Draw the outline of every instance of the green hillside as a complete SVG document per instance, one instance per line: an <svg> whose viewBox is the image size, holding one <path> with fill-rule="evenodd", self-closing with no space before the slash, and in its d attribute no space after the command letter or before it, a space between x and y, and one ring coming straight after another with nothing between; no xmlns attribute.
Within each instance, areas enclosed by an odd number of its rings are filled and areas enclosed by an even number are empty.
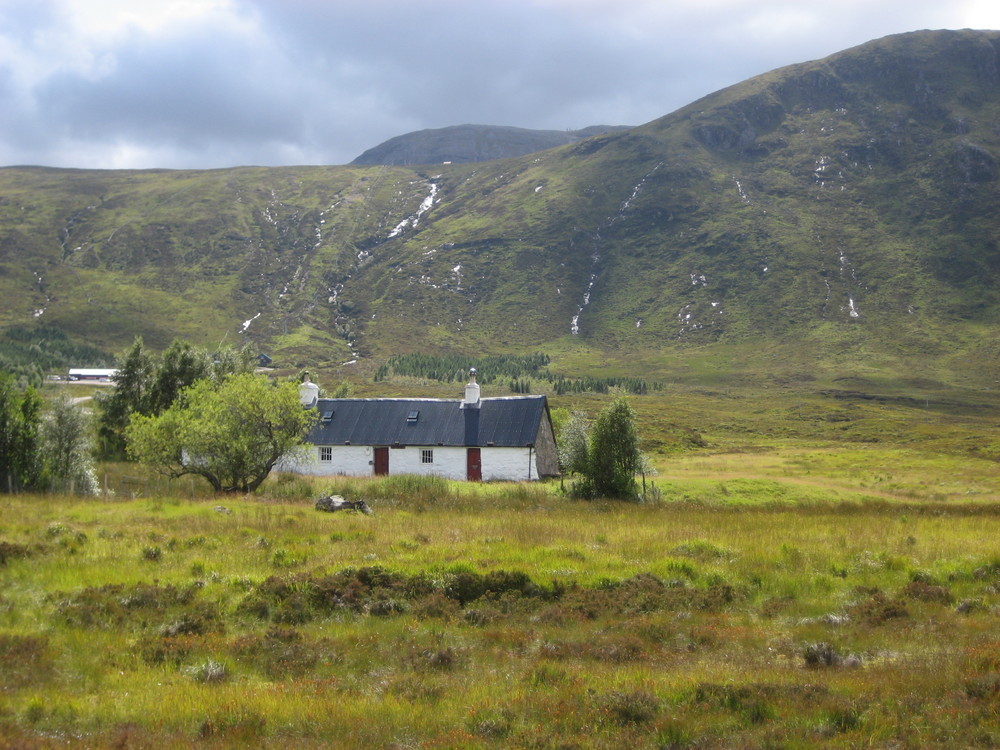
<svg viewBox="0 0 1000 750"><path fill-rule="evenodd" d="M251 339L285 366L333 367L358 358L358 372L371 372L390 355L413 352L471 354L545 351L554 371L636 375L689 383L806 382L888 377L944 387L996 388L1000 294L998 167L1000 156L1000 32L918 32L889 37L816 61L781 69L721 91L644 126L509 160L418 169L378 167L245 168L207 171L86 171L15 167L0 170L0 325L47 324L77 341L115 351L140 334L156 348L181 335L203 345Z"/></svg>

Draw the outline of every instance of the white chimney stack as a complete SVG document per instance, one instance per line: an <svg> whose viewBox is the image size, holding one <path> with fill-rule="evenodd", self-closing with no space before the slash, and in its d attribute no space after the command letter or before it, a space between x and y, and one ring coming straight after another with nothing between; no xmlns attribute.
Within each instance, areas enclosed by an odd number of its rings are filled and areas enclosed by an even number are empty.
<svg viewBox="0 0 1000 750"><path fill-rule="evenodd" d="M299 387L299 393L300 401L304 408L311 408L316 406L318 401L319 386L312 382L307 375Z"/></svg>
<svg viewBox="0 0 1000 750"><path fill-rule="evenodd" d="M480 387L476 380L476 368L470 368L469 375L470 381L465 387L465 396L460 408L471 408L478 409L480 406Z"/></svg>

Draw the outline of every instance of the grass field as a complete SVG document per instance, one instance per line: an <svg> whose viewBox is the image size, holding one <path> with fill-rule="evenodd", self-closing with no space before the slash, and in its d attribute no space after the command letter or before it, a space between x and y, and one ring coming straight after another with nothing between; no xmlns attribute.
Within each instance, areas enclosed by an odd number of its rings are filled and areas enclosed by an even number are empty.
<svg viewBox="0 0 1000 750"><path fill-rule="evenodd" d="M213 498L194 485L144 485L140 490L92 500L58 496L3 496L0 504L0 747L147 747L198 746L450 748L992 747L1000 743L1000 479L993 460L930 451L927 445L844 444L760 438L740 449L720 432L711 449L655 454L663 500L652 505L569 501L558 485L463 484L409 477L310 483L295 477L276 477L255 497ZM321 491L366 498L375 514L323 514L311 508ZM107 467L113 488L135 467Z"/></svg>

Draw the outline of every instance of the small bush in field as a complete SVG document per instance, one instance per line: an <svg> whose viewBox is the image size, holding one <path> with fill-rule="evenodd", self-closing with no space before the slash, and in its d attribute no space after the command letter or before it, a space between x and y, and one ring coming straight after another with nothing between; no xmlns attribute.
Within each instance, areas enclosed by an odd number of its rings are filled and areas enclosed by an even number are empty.
<svg viewBox="0 0 1000 750"><path fill-rule="evenodd" d="M697 539L677 545L671 549L671 554L679 556L686 557L704 562L715 560L728 558L732 556L731 551L725 548L712 543L706 540Z"/></svg>
<svg viewBox="0 0 1000 750"><path fill-rule="evenodd" d="M45 636L9 634L0 634L0 684L4 689L9 690L44 679L52 672L53 662L49 650L48 640Z"/></svg>
<svg viewBox="0 0 1000 750"><path fill-rule="evenodd" d="M680 750L692 746L692 733L685 727L677 721L669 721L657 731L655 742L657 747L661 750Z"/></svg>
<svg viewBox="0 0 1000 750"><path fill-rule="evenodd" d="M230 675L225 665L212 659L209 659L201 664L190 668L186 671L195 681L208 684L219 683L226 681Z"/></svg>
<svg viewBox="0 0 1000 750"><path fill-rule="evenodd" d="M849 608L849 614L854 618L872 625L881 625L892 619L909 618L909 612L905 604L902 600L888 598L881 592L875 592L866 600L860 602Z"/></svg>
<svg viewBox="0 0 1000 750"><path fill-rule="evenodd" d="M642 640L635 636L626 634L615 638L606 638L592 644L593 657L601 661L619 664L643 660L647 654L647 649Z"/></svg>
<svg viewBox="0 0 1000 750"><path fill-rule="evenodd" d="M440 592L432 592L415 603L412 609L412 614L421 620L431 618L451 621L457 618L461 612L461 608L458 602L446 596Z"/></svg>
<svg viewBox="0 0 1000 750"><path fill-rule="evenodd" d="M313 619L314 615L306 594L302 592L296 592L282 601L271 613L271 619L276 623L293 625L305 623Z"/></svg>
<svg viewBox="0 0 1000 750"><path fill-rule="evenodd" d="M164 621L179 617L192 608L199 586L191 586L180 588L170 585L165 586L141 583L128 587L110 584L99 587L90 587L71 593L55 592L48 597L55 602L57 614L63 622L76 627L96 627L106 629L127 622L134 622L146 626L163 625ZM200 617L220 618L217 610L210 616L211 606L201 611Z"/></svg>
<svg viewBox="0 0 1000 750"><path fill-rule="evenodd" d="M278 548L273 553L270 562L272 566L279 568L295 567L303 563L303 559L283 548Z"/></svg>
<svg viewBox="0 0 1000 750"><path fill-rule="evenodd" d="M31 554L31 550L26 546L4 541L0 541L0 566L5 565L10 560L23 558L27 557Z"/></svg>
<svg viewBox="0 0 1000 750"><path fill-rule="evenodd" d="M1000 673L999 673L973 679L967 680L965 684L965 691L968 697L976 699L987 699L1000 696Z"/></svg>
<svg viewBox="0 0 1000 750"><path fill-rule="evenodd" d="M368 611L372 616L385 617L401 613L407 610L407 606L399 600L392 598L387 598L374 601L368 606Z"/></svg>
<svg viewBox="0 0 1000 750"><path fill-rule="evenodd" d="M455 669L460 663L460 654L455 648L448 646L435 646L435 647L416 650L410 653L406 659L409 667L418 671L427 669L432 670L449 671Z"/></svg>
<svg viewBox="0 0 1000 750"><path fill-rule="evenodd" d="M493 709L480 709L473 712L468 722L468 728L474 734L489 740L500 740L508 736L512 730L513 717L510 711Z"/></svg>
<svg viewBox="0 0 1000 750"><path fill-rule="evenodd" d="M184 662L198 645L199 639L195 637L160 637L156 638L148 638L139 642L138 647L138 652L143 661L147 664L153 666L167 665L177 667Z"/></svg>
<svg viewBox="0 0 1000 750"><path fill-rule="evenodd" d="M948 605L954 603L954 596L946 587L923 581L915 580L903 587L902 594L908 598L926 602Z"/></svg>
<svg viewBox="0 0 1000 750"><path fill-rule="evenodd" d="M161 628L161 634L166 637L174 637L178 635L201 635L213 632L224 632L224 618L215 603L198 603L182 612L178 618L169 622Z"/></svg>
<svg viewBox="0 0 1000 750"><path fill-rule="evenodd" d="M626 692L616 691L597 696L595 703L598 709L611 723L619 725L638 724L644 724L653 721L659 713L661 707L659 699L655 695L643 690Z"/></svg>
<svg viewBox="0 0 1000 750"><path fill-rule="evenodd" d="M311 673L322 658L330 658L331 654L328 643L307 641L295 628L272 627L264 636L254 635L242 636L231 643L229 647L232 654L242 662L252 665L270 679L277 680L301 677Z"/></svg>
<svg viewBox="0 0 1000 750"><path fill-rule="evenodd" d="M836 706L828 710L826 717L828 725L836 732L848 732L856 730L861 727L861 711L854 705L846 702L842 705Z"/></svg>
<svg viewBox="0 0 1000 750"><path fill-rule="evenodd" d="M835 648L829 643L821 642L807 645L804 650L803 654L803 658L807 667L816 668L838 666L842 663L842 658Z"/></svg>

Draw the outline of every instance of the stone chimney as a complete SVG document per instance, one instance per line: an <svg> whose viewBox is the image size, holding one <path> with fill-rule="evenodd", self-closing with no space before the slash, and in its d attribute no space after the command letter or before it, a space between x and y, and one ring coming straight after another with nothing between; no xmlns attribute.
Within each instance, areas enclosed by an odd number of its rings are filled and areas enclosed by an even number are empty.
<svg viewBox="0 0 1000 750"><path fill-rule="evenodd" d="M476 368L470 368L469 375L469 381L465 388L465 395L461 407L467 409L476 409L480 408L480 387L476 380Z"/></svg>
<svg viewBox="0 0 1000 750"><path fill-rule="evenodd" d="M299 387L299 393L300 401L304 408L312 408L316 406L318 402L319 386L312 382L307 375Z"/></svg>

